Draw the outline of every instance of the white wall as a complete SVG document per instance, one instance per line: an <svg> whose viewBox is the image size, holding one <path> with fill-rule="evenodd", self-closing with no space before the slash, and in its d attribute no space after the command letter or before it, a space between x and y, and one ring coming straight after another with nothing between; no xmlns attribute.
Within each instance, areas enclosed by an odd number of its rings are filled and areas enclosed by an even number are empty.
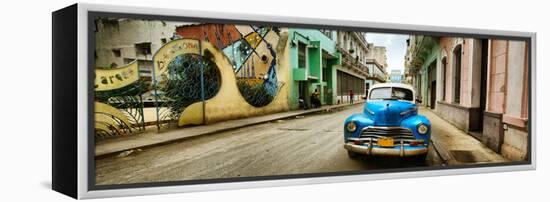
<svg viewBox="0 0 550 202"><path fill-rule="evenodd" d="M169 42L175 31L177 25L183 25L183 23L154 21L134 20L120 20L118 23L118 28L115 28L99 23L96 35L96 51L97 57L96 62L96 66L101 67L108 67L112 62L120 66L125 66L124 59L129 59L152 60L153 55L163 44L161 39L166 39L166 42ZM134 44L146 42L151 43L151 53L145 56L137 56ZM113 53L112 49L120 49L121 53L121 57L116 57Z"/></svg>
<svg viewBox="0 0 550 202"><path fill-rule="evenodd" d="M370 63L366 65L368 67L369 71L369 75L381 77L379 78L385 78L386 76L382 70L378 67L375 65L371 63Z"/></svg>

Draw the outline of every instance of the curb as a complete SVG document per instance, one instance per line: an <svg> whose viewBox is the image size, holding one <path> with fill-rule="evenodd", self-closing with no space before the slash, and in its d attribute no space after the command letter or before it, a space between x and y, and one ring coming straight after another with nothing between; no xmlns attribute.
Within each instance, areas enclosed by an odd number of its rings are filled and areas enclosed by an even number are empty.
<svg viewBox="0 0 550 202"><path fill-rule="evenodd" d="M437 154L440 158L441 159L443 164L446 165L452 160L452 157L444 147L437 142L432 139L431 140L432 144Z"/></svg>
<svg viewBox="0 0 550 202"><path fill-rule="evenodd" d="M330 107L314 109L300 113L268 119L241 125L229 127L217 130L210 131L203 133L191 136L176 138L154 143L132 147L116 150L98 154L95 154L95 159L100 159L117 155L121 152L132 150L143 149L172 143L177 142L188 140L190 139L208 135L212 135L228 131L250 126L261 124L277 120L285 119L303 115L311 114L321 112L328 110L342 109L348 107L354 106L360 104L364 104L364 102L358 102L353 104L343 105L335 105Z"/></svg>

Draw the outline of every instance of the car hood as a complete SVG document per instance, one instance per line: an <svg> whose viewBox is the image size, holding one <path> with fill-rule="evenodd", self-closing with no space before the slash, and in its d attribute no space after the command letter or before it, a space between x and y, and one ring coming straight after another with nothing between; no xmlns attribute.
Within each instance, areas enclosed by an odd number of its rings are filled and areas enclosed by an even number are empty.
<svg viewBox="0 0 550 202"><path fill-rule="evenodd" d="M416 109L415 111L416 104L409 102L394 100L381 100L379 101L370 101L366 103L365 109L365 113L373 117L374 125L381 126L399 126L402 120L413 114L416 114ZM411 112L406 114L401 114L402 112L406 112L409 111Z"/></svg>

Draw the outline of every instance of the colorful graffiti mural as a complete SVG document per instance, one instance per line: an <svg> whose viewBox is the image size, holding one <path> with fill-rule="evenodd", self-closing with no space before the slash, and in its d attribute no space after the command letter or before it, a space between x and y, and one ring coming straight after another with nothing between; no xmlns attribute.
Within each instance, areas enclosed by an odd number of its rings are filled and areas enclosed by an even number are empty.
<svg viewBox="0 0 550 202"><path fill-rule="evenodd" d="M164 85L160 85L159 91L163 92L163 97L157 100L162 100L159 104L160 110L158 111L159 120L177 120L185 108L193 103L203 101L212 98L219 90L221 83L220 73L216 64L211 61L209 56L202 56L188 53L186 54L177 55L168 65L168 79L164 80Z"/></svg>
<svg viewBox="0 0 550 202"><path fill-rule="evenodd" d="M230 61L237 79L237 84L242 95L249 104L256 107L263 107L270 103L277 94L279 87L283 83L278 81L277 76L277 54L273 46L278 44L280 37L278 28L237 25L200 24L198 25L188 25L177 28L177 34L184 38L190 37L210 42L217 48L221 50Z"/></svg>
<svg viewBox="0 0 550 202"><path fill-rule="evenodd" d="M289 76L287 71L279 72L280 66L288 67L288 61L283 59L288 36L275 27L266 27L235 25L205 24L188 24L176 28L175 36L158 48L152 56L150 66L145 63L132 62L126 66L111 68L96 68L96 137L100 138L134 133L138 131L145 131L148 126L156 126L158 130L175 126L197 125L288 110L287 96L277 97ZM137 62L143 56L135 55ZM150 73L141 70L150 68Z"/></svg>

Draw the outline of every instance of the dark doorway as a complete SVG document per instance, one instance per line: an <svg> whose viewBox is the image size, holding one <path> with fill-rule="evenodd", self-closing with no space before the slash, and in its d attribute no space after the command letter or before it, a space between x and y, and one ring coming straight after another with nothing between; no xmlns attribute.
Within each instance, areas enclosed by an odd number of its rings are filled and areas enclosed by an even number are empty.
<svg viewBox="0 0 550 202"><path fill-rule="evenodd" d="M460 104L461 85L462 63L462 46L458 45L453 52L454 68L454 83L453 88L454 86L454 91L453 102L459 104Z"/></svg>
<svg viewBox="0 0 550 202"><path fill-rule="evenodd" d="M324 104L332 104L332 95L327 86L323 86L323 92L324 100Z"/></svg>
<svg viewBox="0 0 550 202"><path fill-rule="evenodd" d="M365 97L369 96L368 95L368 94L370 87L370 83L365 83Z"/></svg>
<svg viewBox="0 0 550 202"><path fill-rule="evenodd" d="M429 91L427 97L428 95L427 106L428 106L432 109L435 109L436 95L437 71L437 62L435 61L431 63L428 68L428 81L427 86Z"/></svg>
<svg viewBox="0 0 550 202"><path fill-rule="evenodd" d="M308 109L310 105L310 101L308 93L308 82L306 81L299 81L299 87L298 91L299 97L299 108L306 109Z"/></svg>
<svg viewBox="0 0 550 202"><path fill-rule="evenodd" d="M435 109L436 97L436 80L435 80L431 82L431 86L430 99L430 107L431 109Z"/></svg>
<svg viewBox="0 0 550 202"><path fill-rule="evenodd" d="M446 84L447 78L446 79L447 68L447 59L445 56L442 60L442 69L441 67L442 73L442 77L441 75L442 83L442 96L441 96L443 101L447 100L446 99L446 90L447 86Z"/></svg>
<svg viewBox="0 0 550 202"><path fill-rule="evenodd" d="M487 77L488 61L488 40L484 38L481 42L481 52L479 53L481 57L481 62L479 74L480 74L479 84L477 84L479 88L480 93L479 98L479 108L472 112L473 113L470 117L470 123L469 134L478 139L482 139L483 128L484 124L484 114L486 103L486 99L487 85L486 81Z"/></svg>
<svg viewBox="0 0 550 202"><path fill-rule="evenodd" d="M487 80L488 58L488 39L483 39L482 41L481 62L481 78L479 83L480 87L480 98L479 103L480 103L479 118L479 130L477 131L483 131L484 113L486 105L487 85L486 80Z"/></svg>

